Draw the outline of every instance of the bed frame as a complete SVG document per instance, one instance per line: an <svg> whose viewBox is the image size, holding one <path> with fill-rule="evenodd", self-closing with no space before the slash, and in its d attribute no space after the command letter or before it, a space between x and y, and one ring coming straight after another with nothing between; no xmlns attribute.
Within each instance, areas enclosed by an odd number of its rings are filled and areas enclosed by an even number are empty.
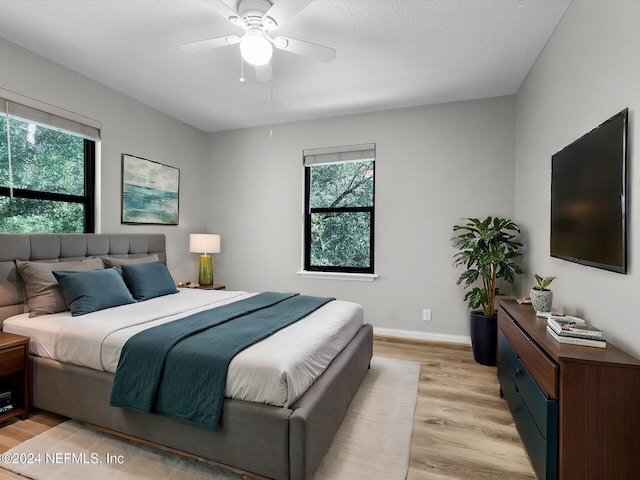
<svg viewBox="0 0 640 480"><path fill-rule="evenodd" d="M281 480L310 480L320 464L369 366L372 355L373 331L371 325L364 325L352 340L304 395L289 409L239 400L225 399L220 427L216 432L196 425L153 414L143 414L130 410L108 406L113 377L111 374L35 356L31 357L32 406L184 452L266 477ZM161 234L59 234L0 234L0 321L24 311L24 288L15 267L14 259L49 262L67 261L95 255L106 255L130 258L156 253L161 260L166 260L165 236Z"/></svg>

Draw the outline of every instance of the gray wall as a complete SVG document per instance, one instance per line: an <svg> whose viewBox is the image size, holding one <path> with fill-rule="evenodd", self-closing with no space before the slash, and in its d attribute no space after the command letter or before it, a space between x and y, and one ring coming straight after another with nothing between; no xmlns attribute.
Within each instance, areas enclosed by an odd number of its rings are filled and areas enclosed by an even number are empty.
<svg viewBox="0 0 640 480"><path fill-rule="evenodd" d="M635 303L640 291L640 203L640 170L637 166L638 150L635 145L639 131L636 113L640 105L640 64L637 60L637 48L640 43L640 2L608 1L604 2L573 2L517 95L517 118L515 208L516 216L527 231L527 267L529 271L559 277L552 285L554 292L554 305L568 313L581 315L604 329L609 339L632 354L640 355L640 324ZM551 258L549 252L551 155L625 107L630 110L629 141L629 260L628 275L612 273ZM533 280L521 285L522 292L526 294Z"/></svg>
<svg viewBox="0 0 640 480"><path fill-rule="evenodd" d="M208 230L222 235L222 253L214 256L216 275L228 288L254 290L290 290L319 295L330 295L364 304L366 321L380 328L402 331L417 336L463 340L468 336L468 316L461 289L454 284L459 273L452 266L451 228L464 217L490 214L512 216L514 201L513 179L514 173L515 105L513 96L397 110L210 134L211 190ZM301 269L303 222L303 178L302 153L303 149L366 143L377 143L376 192L375 270L381 277L372 283L336 280L302 279L295 273ZM433 322L422 322L422 308L433 309Z"/></svg>
<svg viewBox="0 0 640 480"><path fill-rule="evenodd" d="M100 182L101 197L98 228L104 233L133 232L165 233L167 237L168 257L169 266L177 281L184 279L194 279L197 274L197 255L188 253L188 233L194 231L204 231L205 215L201 200L207 189L206 180L201 173L207 169L207 136L202 132L142 104L107 87L4 40L0 39L0 57L4 65L0 72L0 87L79 114L102 122ZM121 153L127 153L180 168L181 178L180 207L180 226L129 226L120 224Z"/></svg>
<svg viewBox="0 0 640 480"><path fill-rule="evenodd" d="M494 98L226 132L207 135L100 84L0 39L0 57L9 68L0 69L0 87L103 121L100 228L102 232L166 232L170 267L177 280L195 280L198 255L188 254L188 233L198 231L221 233L223 253L214 256L217 278L232 288L252 290L293 290L359 301L365 306L367 319L378 327L427 337L459 339L468 336L467 310L455 281L459 272L452 267L451 226L463 217L493 214L512 216L525 230L527 270L560 277L553 284L557 307L582 315L605 329L609 338L628 350L640 355L640 328L635 322L633 298L640 289L636 248L639 242L640 216L633 193L640 174L635 167L636 110L640 100L640 65L635 59L635 46L640 44L640 2L573 2L516 97ZM624 107L630 107L630 269L626 276L560 261L549 256L550 155ZM296 273L301 267L303 180L301 153L303 149L371 142L378 143L376 196L376 270L381 278L371 283L302 279ZM181 218L179 227L125 226L120 224L120 154L125 152L175 166L181 169ZM519 282L518 294L526 294L531 285L530 275ZM433 323L421 321L421 308L433 309Z"/></svg>

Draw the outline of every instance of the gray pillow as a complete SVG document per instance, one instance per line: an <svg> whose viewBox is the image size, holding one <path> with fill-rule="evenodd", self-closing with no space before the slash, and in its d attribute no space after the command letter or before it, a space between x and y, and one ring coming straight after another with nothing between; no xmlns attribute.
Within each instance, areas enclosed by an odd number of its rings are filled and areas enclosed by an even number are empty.
<svg viewBox="0 0 640 480"><path fill-rule="evenodd" d="M117 257L105 256L100 257L104 263L107 268L112 267L117 267L121 274L121 268L118 268L123 265L136 264L155 262L159 261L159 257L155 254L145 256L141 257L129 258L121 258Z"/></svg>
<svg viewBox="0 0 640 480"><path fill-rule="evenodd" d="M53 274L53 270L79 271L103 269L104 265L101 259L96 257L91 257L84 260L50 263L15 260L18 271L24 282L26 294L26 305L29 312L29 318L69 310L60 289L57 281Z"/></svg>

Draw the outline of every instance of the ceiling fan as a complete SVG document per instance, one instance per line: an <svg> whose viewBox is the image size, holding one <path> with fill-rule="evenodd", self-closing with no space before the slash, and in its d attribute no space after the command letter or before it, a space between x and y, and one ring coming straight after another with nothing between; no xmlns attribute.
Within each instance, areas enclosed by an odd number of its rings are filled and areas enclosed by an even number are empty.
<svg viewBox="0 0 640 480"><path fill-rule="evenodd" d="M273 37L271 34L312 2L314 0L277 0L272 4L270 0L238 0L237 12L221 0L215 0L209 4L219 13L235 26L241 27L245 33L241 36L233 35L213 38L190 42L180 45L183 50L190 52L198 52L231 45L239 44L242 59L255 67L258 81L268 81L272 78L271 59L274 47L279 50L315 59L327 63L333 61L336 56L336 50L330 47L282 36Z"/></svg>

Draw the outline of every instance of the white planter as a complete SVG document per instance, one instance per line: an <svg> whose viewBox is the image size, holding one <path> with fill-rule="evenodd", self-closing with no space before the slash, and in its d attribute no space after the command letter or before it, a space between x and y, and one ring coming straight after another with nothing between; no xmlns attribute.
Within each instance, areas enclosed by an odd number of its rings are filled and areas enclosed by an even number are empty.
<svg viewBox="0 0 640 480"><path fill-rule="evenodd" d="M553 292L550 290L539 290L531 289L530 296L533 308L538 312L551 312L552 303L553 299Z"/></svg>

